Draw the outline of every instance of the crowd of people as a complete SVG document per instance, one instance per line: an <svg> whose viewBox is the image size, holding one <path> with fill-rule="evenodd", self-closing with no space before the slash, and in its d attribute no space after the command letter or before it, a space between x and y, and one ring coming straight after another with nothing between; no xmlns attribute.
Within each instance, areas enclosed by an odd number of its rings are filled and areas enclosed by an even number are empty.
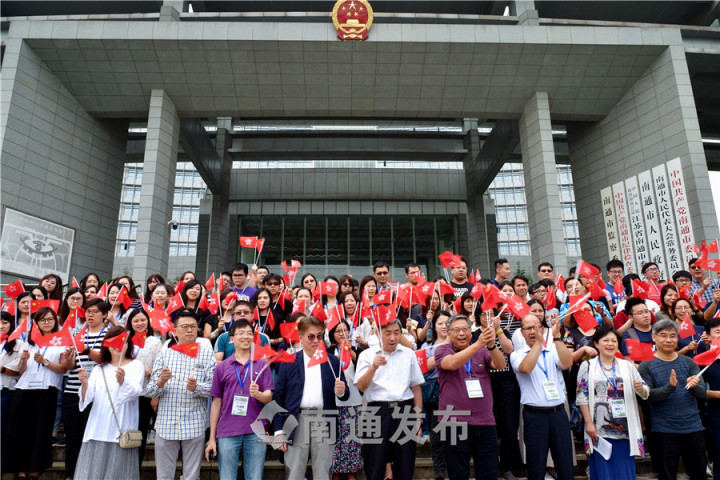
<svg viewBox="0 0 720 480"><path fill-rule="evenodd" d="M457 254L442 259L446 274L427 281L418 264L407 264L402 282L390 280L390 266L381 260L359 281L349 275L319 279L307 272L294 282L302 266L295 261L274 273L264 266L238 264L204 283L187 271L171 286L160 273L149 276L143 292L128 275L104 283L92 272L64 290L60 277L48 274L36 285L9 284L0 322L0 346L2 471L23 479L36 479L53 464L52 444L65 444L65 477L85 480L139 478L147 442L154 442L157 479L175 479L177 456L182 450L182 479L198 479L203 459L217 461L221 479L236 479L241 463L245 479L261 480L268 447L281 451L287 479L304 480L310 459L313 479L353 479L361 469L369 480L413 479L417 444L429 442L436 479L513 479L523 471L529 479L574 479L576 439L583 439L590 479L635 479L635 459L649 453L659 479L676 479L680 457L690 480L704 479L720 454L720 363L714 362L720 349L720 280L706 269L709 247L666 280L652 261L642 266L641 275L625 272L623 262L611 259L603 273L598 266L581 261L564 278L548 261L538 265L536 281L512 273L507 259L496 259L494 278L480 278Z"/></svg>

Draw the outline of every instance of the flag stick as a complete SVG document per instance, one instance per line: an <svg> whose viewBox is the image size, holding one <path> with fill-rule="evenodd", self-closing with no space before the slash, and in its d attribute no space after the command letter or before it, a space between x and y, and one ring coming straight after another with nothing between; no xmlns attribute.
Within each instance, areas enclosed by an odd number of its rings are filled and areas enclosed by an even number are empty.
<svg viewBox="0 0 720 480"><path fill-rule="evenodd" d="M715 362L713 361L704 368L694 376L701 377L704 372ZM686 384L685 388L686 390L689 389L688 385ZM716 359L717 361L717 358Z"/></svg>
<svg viewBox="0 0 720 480"><path fill-rule="evenodd" d="M253 340L250 351L250 376L252 380L253 374L253 367L254 361L253 363L254 355L254 348L255 344ZM259 373L258 376L259 378ZM256 380L257 382L257 377Z"/></svg>

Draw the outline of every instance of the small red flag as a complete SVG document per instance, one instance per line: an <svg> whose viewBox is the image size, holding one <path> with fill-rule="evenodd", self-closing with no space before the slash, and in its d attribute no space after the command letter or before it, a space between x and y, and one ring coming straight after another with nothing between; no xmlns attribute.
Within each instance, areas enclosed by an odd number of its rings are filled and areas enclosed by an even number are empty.
<svg viewBox="0 0 720 480"><path fill-rule="evenodd" d="M247 237L241 236L239 240L240 244L242 248L250 248L255 249L258 241L258 237L256 236L251 237L249 236Z"/></svg>
<svg viewBox="0 0 720 480"><path fill-rule="evenodd" d="M20 280L16 280L16 281L4 287L4 291L7 296L13 300L17 298L21 293L25 292L24 286Z"/></svg>
<svg viewBox="0 0 720 480"><path fill-rule="evenodd" d="M72 282L72 286L75 288L80 288L80 285L74 276L73 275Z"/></svg>
<svg viewBox="0 0 720 480"><path fill-rule="evenodd" d="M42 300L41 303L41 308L48 308L52 309L55 313L57 313L59 308L60 300L53 299L49 299L47 300ZM83 309L79 309L81 310L81 317L84 317L85 314Z"/></svg>
<svg viewBox="0 0 720 480"><path fill-rule="evenodd" d="M282 337L286 339L291 345L300 341L298 325L296 322L288 322L280 324L280 332Z"/></svg>
<svg viewBox="0 0 720 480"><path fill-rule="evenodd" d="M332 282L320 282L319 286L321 294L324 295L336 296L338 291L338 285Z"/></svg>
<svg viewBox="0 0 720 480"><path fill-rule="evenodd" d="M330 331L337 326L344 317L344 313L341 305L336 305L328 310L329 314L329 317L327 321L326 326L327 330Z"/></svg>
<svg viewBox="0 0 720 480"><path fill-rule="evenodd" d="M415 353L417 361L420 367L422 373L428 373L427 357L427 353L426 349L422 349L420 350L416 350Z"/></svg>
<svg viewBox="0 0 720 480"><path fill-rule="evenodd" d="M178 352L186 355L193 358L196 358L199 352L200 345L194 342L182 344L176 343L169 348Z"/></svg>
<svg viewBox="0 0 720 480"><path fill-rule="evenodd" d="M720 354L720 340L714 339L710 347L710 350L694 356L693 359L695 363L701 366L706 366L712 363L717 359Z"/></svg>
<svg viewBox="0 0 720 480"><path fill-rule="evenodd" d="M65 321L65 324L69 325L70 328L75 328L77 324L77 318L85 318L85 313L84 309L80 308L76 308L71 310L68 316Z"/></svg>
<svg viewBox="0 0 720 480"><path fill-rule="evenodd" d="M461 297L457 299L452 303L454 310L454 312L458 314L461 312L462 301L462 297Z"/></svg>
<svg viewBox="0 0 720 480"><path fill-rule="evenodd" d="M313 307L310 313L310 315L315 317L323 321L327 320L327 315L323 307L323 306L320 302L316 302Z"/></svg>
<svg viewBox="0 0 720 480"><path fill-rule="evenodd" d="M604 297L605 295L604 291L599 287L599 285L592 281L588 281L588 289L591 294L591 297L596 301Z"/></svg>
<svg viewBox="0 0 720 480"><path fill-rule="evenodd" d="M206 282L205 284L205 288L207 292L211 292L214 289L215 285L215 280L214 271Z"/></svg>
<svg viewBox="0 0 720 480"><path fill-rule="evenodd" d="M597 276L601 274L600 270L592 265L582 260L580 260L577 265L576 272L577 274L582 276L590 280L594 279L596 275Z"/></svg>
<svg viewBox="0 0 720 480"><path fill-rule="evenodd" d="M66 329L64 328L51 334L43 336L39 331L39 327L33 331L33 337L32 339L39 348L48 347L69 347L73 346L73 338L70 329Z"/></svg>
<svg viewBox="0 0 720 480"><path fill-rule="evenodd" d="M321 342L315 352L312 356L307 366L308 368L317 365L328 362L328 356L325 347L324 343Z"/></svg>
<svg viewBox="0 0 720 480"><path fill-rule="evenodd" d="M258 252L262 252L264 247L265 241L265 239L263 238L258 238L255 247Z"/></svg>
<svg viewBox="0 0 720 480"><path fill-rule="evenodd" d="M304 313L306 308L306 301L304 300L299 300L295 299L293 303L293 308L291 314L293 314L299 312Z"/></svg>
<svg viewBox="0 0 720 480"><path fill-rule="evenodd" d="M445 251L438 256L443 268L451 268L459 266L462 264L462 258L458 255L452 253L448 251Z"/></svg>
<svg viewBox="0 0 720 480"><path fill-rule="evenodd" d="M548 287L545 296L543 300L546 306L546 310L551 310L557 308L557 299L554 287Z"/></svg>
<svg viewBox="0 0 720 480"><path fill-rule="evenodd" d="M107 294L108 286L106 281L98 291L96 295L96 296L105 300L107 299Z"/></svg>
<svg viewBox="0 0 720 480"><path fill-rule="evenodd" d="M647 300L650 292L649 285L645 282L635 279L632 282L632 288L633 296L639 298Z"/></svg>
<svg viewBox="0 0 720 480"><path fill-rule="evenodd" d="M718 240L714 240L714 241L707 245L707 249L708 253L717 253L719 252L718 245Z"/></svg>
<svg viewBox="0 0 720 480"><path fill-rule="evenodd" d="M121 334L103 341L102 346L116 349L121 350L127 338L127 332L120 333Z"/></svg>
<svg viewBox="0 0 720 480"><path fill-rule="evenodd" d="M418 287L419 292L426 296L428 296L432 294L432 293L435 289L435 282L422 282Z"/></svg>
<svg viewBox="0 0 720 480"><path fill-rule="evenodd" d="M451 286L450 284L443 282L445 281L440 281L439 284L439 290L441 295L444 295L453 294L457 293L456 289Z"/></svg>
<svg viewBox="0 0 720 480"><path fill-rule="evenodd" d="M396 312L393 306L384 305L380 305L376 307L376 311L378 316L378 323L380 327L384 326L393 321L396 317Z"/></svg>
<svg viewBox="0 0 720 480"><path fill-rule="evenodd" d="M16 306L14 302L12 300L8 299L3 299L4 303L0 309L0 311L3 311L8 313L13 316L17 315L16 314Z"/></svg>
<svg viewBox="0 0 720 480"><path fill-rule="evenodd" d="M268 312L265 324L269 326L269 331L273 331L275 328L275 322L272 310L268 310Z"/></svg>
<svg viewBox="0 0 720 480"><path fill-rule="evenodd" d="M168 303L164 313L169 314L184 307L184 303L180 294L175 294Z"/></svg>
<svg viewBox="0 0 720 480"><path fill-rule="evenodd" d="M491 284L487 284L482 287L483 291L484 300L481 306L482 311L486 311L495 308L500 301L500 291L495 285Z"/></svg>
<svg viewBox="0 0 720 480"><path fill-rule="evenodd" d="M251 348L252 348L253 361L258 361L267 357L273 357L277 352L268 345L260 345L259 343L255 343Z"/></svg>
<svg viewBox="0 0 720 480"><path fill-rule="evenodd" d="M151 319L151 325L153 329L159 332L163 335L167 335L168 332L174 332L174 326L168 315L160 308L156 308L150 313Z"/></svg>
<svg viewBox="0 0 720 480"><path fill-rule="evenodd" d="M704 299L700 294L700 293L698 289L693 296L693 300L695 304L698 309L702 310L706 307L707 303Z"/></svg>
<svg viewBox="0 0 720 480"><path fill-rule="evenodd" d="M687 338L692 336L696 333L693 325L689 315L686 315L685 319L684 319L679 328L679 334L680 338Z"/></svg>
<svg viewBox="0 0 720 480"><path fill-rule="evenodd" d="M294 363L296 360L296 355L289 353L285 350L280 349L277 353L267 360L268 363Z"/></svg>
<svg viewBox="0 0 720 480"><path fill-rule="evenodd" d="M175 286L174 288L174 292L175 294L179 294L182 293L183 290L186 282L184 280L180 280Z"/></svg>
<svg viewBox="0 0 720 480"><path fill-rule="evenodd" d="M483 297L483 284L481 283L476 283L470 293L472 297L476 300L481 300Z"/></svg>
<svg viewBox="0 0 720 480"><path fill-rule="evenodd" d="M559 291L564 292L566 291L565 286L565 278L560 274L558 274L555 279L554 282L555 285Z"/></svg>
<svg viewBox="0 0 720 480"><path fill-rule="evenodd" d="M127 289L123 286L120 291L116 299L116 302L120 302L124 307L126 309L127 309L132 305L133 301L129 296Z"/></svg>
<svg viewBox="0 0 720 480"><path fill-rule="evenodd" d="M686 286L678 287L678 294L679 298L690 299L690 286L688 285L684 285Z"/></svg>
<svg viewBox="0 0 720 480"><path fill-rule="evenodd" d="M139 347L140 348L144 348L145 343L147 334L147 332L140 332L134 334L131 340L133 345L135 345Z"/></svg>
<svg viewBox="0 0 720 480"><path fill-rule="evenodd" d="M73 339L75 343L75 348L79 351L77 352L82 352L85 348L85 335L87 330L87 326L84 326L74 337Z"/></svg>
<svg viewBox="0 0 720 480"><path fill-rule="evenodd" d="M32 299L30 302L29 313L31 316L42 308L43 304L41 300Z"/></svg>
<svg viewBox="0 0 720 480"><path fill-rule="evenodd" d="M613 288L614 293L618 294L622 294L623 293L625 289L622 283L622 279L618 279L615 284Z"/></svg>
<svg viewBox="0 0 720 480"><path fill-rule="evenodd" d="M581 330L584 332L588 331L599 326L599 325L592 311L588 308L583 308L573 313L573 317Z"/></svg>
<svg viewBox="0 0 720 480"><path fill-rule="evenodd" d="M373 302L375 305L388 304L392 303L392 292L389 290L385 290L376 294L373 298Z"/></svg>
<svg viewBox="0 0 720 480"><path fill-rule="evenodd" d="M350 347L346 342L342 342L340 349L340 356L339 361L340 359L341 370L346 370L349 366L352 360Z"/></svg>
<svg viewBox="0 0 720 480"><path fill-rule="evenodd" d="M627 338L625 340L629 355L632 360L638 362L642 361L651 360L654 358L653 345L648 343L644 343L637 339Z"/></svg>
<svg viewBox="0 0 720 480"><path fill-rule="evenodd" d="M508 309L516 316L514 317L521 319L530 312L530 308L521 298L514 294L507 300Z"/></svg>

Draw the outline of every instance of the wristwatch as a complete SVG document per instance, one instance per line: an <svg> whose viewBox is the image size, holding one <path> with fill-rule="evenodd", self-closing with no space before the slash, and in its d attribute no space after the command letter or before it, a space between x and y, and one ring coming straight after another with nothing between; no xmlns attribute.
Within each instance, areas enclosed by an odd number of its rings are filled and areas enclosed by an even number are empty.
<svg viewBox="0 0 720 480"><path fill-rule="evenodd" d="M46 367L49 365L50 361L48 359L44 359L43 363L41 364Z"/></svg>
<svg viewBox="0 0 720 480"><path fill-rule="evenodd" d="M496 345L492 345L492 347L487 347L488 351L491 351L495 349L496 347L497 349Z"/></svg>
<svg viewBox="0 0 720 480"><path fill-rule="evenodd" d="M557 337L553 337L553 341L556 342L556 341L560 341L563 339L559 336Z"/></svg>

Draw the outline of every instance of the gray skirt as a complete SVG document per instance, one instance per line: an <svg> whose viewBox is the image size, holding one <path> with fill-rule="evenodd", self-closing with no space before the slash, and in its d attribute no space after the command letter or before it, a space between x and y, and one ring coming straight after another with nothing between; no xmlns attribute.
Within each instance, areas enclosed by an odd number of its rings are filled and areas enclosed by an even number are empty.
<svg viewBox="0 0 720 480"><path fill-rule="evenodd" d="M92 440L83 442L75 471L74 480L139 480L140 473L139 468L139 456L137 448L129 449L120 448L118 443Z"/></svg>

